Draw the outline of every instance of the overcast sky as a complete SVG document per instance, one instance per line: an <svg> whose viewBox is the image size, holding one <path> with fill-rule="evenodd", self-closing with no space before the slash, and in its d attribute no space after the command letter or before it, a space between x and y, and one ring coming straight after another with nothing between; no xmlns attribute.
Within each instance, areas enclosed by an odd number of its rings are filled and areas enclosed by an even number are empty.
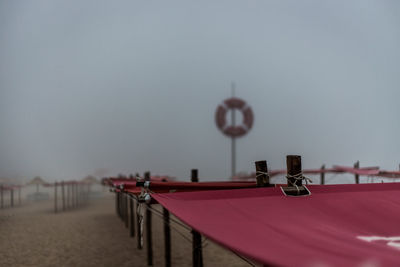
<svg viewBox="0 0 400 267"><path fill-rule="evenodd" d="M24 1L0 0L0 177L32 177L38 174L49 180L73 179L94 173L97 168L107 169L109 174L151 171L155 174L167 174L186 180L192 168L198 168L202 179L226 179L230 174L230 140L222 135L215 126L214 117L216 106L230 95L230 82L236 82L236 94L252 106L255 116L254 126L250 133L237 141L238 158L237 171L254 171L253 161L267 159L270 170L285 167L285 155L302 154L304 168L320 167L322 163L350 165L360 159L361 166L378 165L385 169L397 169L400 162L400 103L400 1L318 1L233 1L190 1L186 0L150 1Z"/></svg>

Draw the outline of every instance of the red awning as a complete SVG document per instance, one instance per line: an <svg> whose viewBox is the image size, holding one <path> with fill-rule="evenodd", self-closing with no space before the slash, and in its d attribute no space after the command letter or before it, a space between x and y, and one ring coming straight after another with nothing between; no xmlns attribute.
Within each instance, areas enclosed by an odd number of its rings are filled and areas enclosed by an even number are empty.
<svg viewBox="0 0 400 267"><path fill-rule="evenodd" d="M159 193L180 192L202 191L209 190L239 189L246 188L253 188L257 186L255 182L234 182L230 181L222 182L156 182L150 181L148 187L151 192ZM124 191L135 194L140 193L141 187L137 187L137 183L124 183Z"/></svg>
<svg viewBox="0 0 400 267"><path fill-rule="evenodd" d="M334 166L334 169L353 174L356 174L366 176L374 176L378 174L379 174L379 167L374 167L358 168L342 166Z"/></svg>
<svg viewBox="0 0 400 267"><path fill-rule="evenodd" d="M400 266L400 184L388 183L378 184L308 186L313 195L305 197L285 197L280 188L264 188L160 194L151 194L156 200L184 222L204 235L227 248L263 264L286 266Z"/></svg>
<svg viewBox="0 0 400 267"><path fill-rule="evenodd" d="M379 177L386 178L400 178L400 171L386 171L382 170L384 171L379 171L379 173L375 176Z"/></svg>
<svg viewBox="0 0 400 267"><path fill-rule="evenodd" d="M369 167L362 167L358 168L343 166L334 166L333 168L317 169L305 169L301 172L306 175L313 175L325 173L343 173L356 174L364 176L377 176L389 178L400 178L400 172L379 171L379 167L375 166ZM255 172L250 174L240 174L232 178L234 181L253 180L257 177ZM288 172L285 168L280 170L272 170L268 171L269 176L272 177L279 175L284 175ZM379 174L382 173L382 175Z"/></svg>

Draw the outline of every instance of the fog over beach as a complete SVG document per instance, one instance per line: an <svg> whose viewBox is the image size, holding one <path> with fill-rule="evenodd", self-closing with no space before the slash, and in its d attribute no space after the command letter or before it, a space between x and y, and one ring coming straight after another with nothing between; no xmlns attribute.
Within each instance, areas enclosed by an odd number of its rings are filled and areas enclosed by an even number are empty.
<svg viewBox="0 0 400 267"><path fill-rule="evenodd" d="M319 168L323 163L349 165L360 159L361 166L377 165L385 169L397 169L400 162L398 104L400 98L399 1L215 1L5 1L0 1L0 177L31 178L38 174L50 181L84 177L102 167L105 175L150 171L187 180L191 168L199 168L201 178L212 180L227 179L230 175L230 141L215 128L214 113L217 105L231 94L230 83L236 82L236 95L252 106L255 116L254 126L248 135L237 141L237 171L254 172L253 161L267 159L271 169L284 168L286 154L302 154L304 168Z"/></svg>
<svg viewBox="0 0 400 267"><path fill-rule="evenodd" d="M0 266L219 266L366 266L371 267L398 266L399 230L400 184L400 175L400 104L400 1L390 0L321 1L317 0L224 0L184 1L88 0L74 1L52 0L0 0ZM231 139L225 135L234 118L251 130L236 141L236 176L231 166ZM254 115L253 125L250 110L240 99L249 105ZM228 106L226 110L216 108L223 103ZM233 102L242 106L228 107ZM317 185L310 185L310 177Z"/></svg>

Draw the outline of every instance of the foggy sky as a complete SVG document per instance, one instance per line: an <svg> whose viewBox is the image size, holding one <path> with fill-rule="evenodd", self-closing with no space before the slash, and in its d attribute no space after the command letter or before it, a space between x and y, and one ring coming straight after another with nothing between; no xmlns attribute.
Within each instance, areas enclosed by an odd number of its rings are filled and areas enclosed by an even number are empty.
<svg viewBox="0 0 400 267"><path fill-rule="evenodd" d="M167 174L183 179L189 176L190 168L198 168L202 180L225 179L230 175L230 141L215 128L214 113L217 105L230 95L230 82L236 82L236 94L252 106L256 122L250 133L237 141L238 158L237 171L254 171L253 161L266 159L271 169L284 167L286 154L302 154L304 168L318 167L324 163L349 165L360 159L361 166L378 165L387 169L397 169L400 162L399 89L400 5L398 1L232 1L150 1L22 1L0 0L0 177L32 177L39 174L46 179L75 179L94 172L98 168L107 168L110 174L142 172L148 170L155 174Z"/></svg>

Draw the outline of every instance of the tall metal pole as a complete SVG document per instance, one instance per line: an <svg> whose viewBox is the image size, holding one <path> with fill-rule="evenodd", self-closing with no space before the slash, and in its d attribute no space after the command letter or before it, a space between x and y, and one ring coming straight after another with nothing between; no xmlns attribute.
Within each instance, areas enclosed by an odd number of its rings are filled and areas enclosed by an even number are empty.
<svg viewBox="0 0 400 267"><path fill-rule="evenodd" d="M236 173L236 142L235 137L232 137L231 140L231 177L234 177ZM236 123L235 113L235 109L232 109L231 114L231 118L232 126L234 127L236 126L235 121ZM235 95L235 84L233 81L231 84L232 99Z"/></svg>

